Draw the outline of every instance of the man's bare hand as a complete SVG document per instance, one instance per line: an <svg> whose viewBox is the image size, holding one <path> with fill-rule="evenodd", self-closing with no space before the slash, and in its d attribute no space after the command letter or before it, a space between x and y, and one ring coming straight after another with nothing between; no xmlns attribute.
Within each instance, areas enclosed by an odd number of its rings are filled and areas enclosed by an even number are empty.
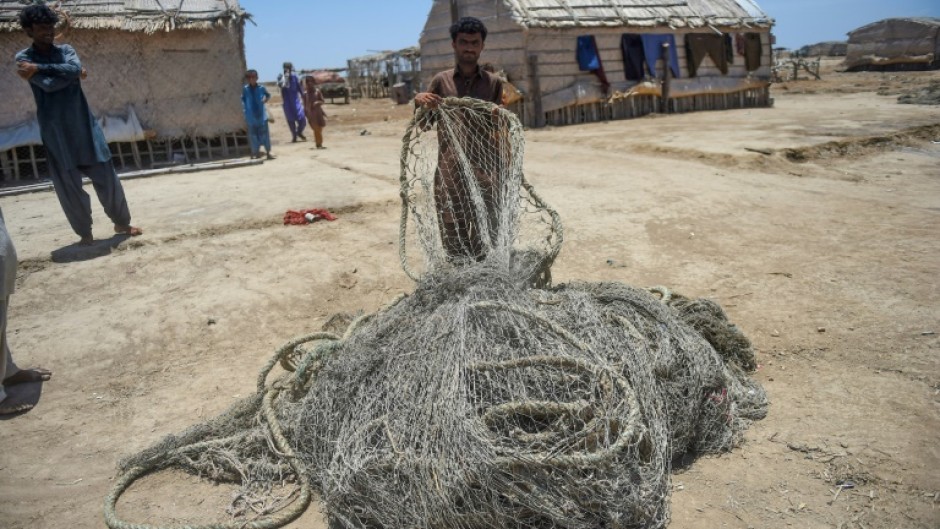
<svg viewBox="0 0 940 529"><path fill-rule="evenodd" d="M81 80L85 80L87 78L88 74L87 70L83 67L82 66L80 77Z"/></svg>
<svg viewBox="0 0 940 529"><path fill-rule="evenodd" d="M36 64L24 61L17 63L17 74L22 78L27 81L38 72L38 67Z"/></svg>
<svg viewBox="0 0 940 529"><path fill-rule="evenodd" d="M415 97L415 101L417 105L429 108L435 108L440 105L443 100L439 95L433 93L427 92L422 93L418 93Z"/></svg>

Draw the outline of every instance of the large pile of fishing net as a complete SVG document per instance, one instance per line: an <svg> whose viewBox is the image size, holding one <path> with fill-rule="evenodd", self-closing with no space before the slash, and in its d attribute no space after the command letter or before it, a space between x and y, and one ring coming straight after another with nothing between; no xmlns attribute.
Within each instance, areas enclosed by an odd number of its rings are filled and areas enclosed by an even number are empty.
<svg viewBox="0 0 940 529"><path fill-rule="evenodd" d="M512 114L479 102L449 99L439 109L419 111L405 136L402 154L401 264L418 283L414 291L375 313L331 324L331 332L318 332L285 344L259 375L258 394L239 403L222 416L165 440L121 463L123 473L106 503L106 518L112 529L130 527L116 517L113 508L123 490L141 475L172 465L215 479L240 482L242 502L250 503L261 518L233 520L227 527L277 527L303 512L313 490L318 492L331 528L395 529L402 528L660 528L668 522L671 462L680 455L718 452L732 448L750 421L765 416L767 403L763 390L746 375L756 367L750 344L713 302L675 296L665 288L641 289L622 284L575 282L551 287L550 268L562 245L560 218L522 178L522 126ZM272 490L286 481L297 483L300 498L277 502ZM270 375L278 362L287 370L279 378Z"/></svg>

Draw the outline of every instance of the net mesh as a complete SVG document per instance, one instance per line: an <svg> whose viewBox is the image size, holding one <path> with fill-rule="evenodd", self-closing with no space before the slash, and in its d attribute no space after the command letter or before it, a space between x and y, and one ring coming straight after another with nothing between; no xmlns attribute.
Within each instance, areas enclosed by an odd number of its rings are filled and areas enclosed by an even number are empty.
<svg viewBox="0 0 940 529"><path fill-rule="evenodd" d="M241 482L241 498L272 497L278 484L296 480L302 499L317 489L331 528L662 528L668 523L671 463L681 455L720 452L736 446L750 421L764 417L768 403L762 388L747 376L756 365L751 345L714 302L679 297L664 288L642 289L619 283L575 282L551 287L548 269L561 248L561 226L556 214L522 179L522 128L512 114L478 102L447 100L440 108L418 112L405 137L402 158L402 264L417 280L415 291L374 314L330 320L331 332L319 332L284 345L259 375L258 393L217 418L172 437L120 463L125 473L105 505L110 527L123 527L112 511L121 490L138 475L174 464L214 479ZM297 515L301 502L278 512L285 501L270 500L253 527L274 526ZM278 360L287 371L278 379L266 382Z"/></svg>
<svg viewBox="0 0 940 529"><path fill-rule="evenodd" d="M516 276L545 284L549 281L550 266L560 251L563 236L559 217L524 179L522 165L524 154L523 128L515 114L478 100L449 98L438 109L420 109L403 138L401 183L402 213L400 253L404 270L417 281L423 274L485 261L496 267L514 271Z"/></svg>

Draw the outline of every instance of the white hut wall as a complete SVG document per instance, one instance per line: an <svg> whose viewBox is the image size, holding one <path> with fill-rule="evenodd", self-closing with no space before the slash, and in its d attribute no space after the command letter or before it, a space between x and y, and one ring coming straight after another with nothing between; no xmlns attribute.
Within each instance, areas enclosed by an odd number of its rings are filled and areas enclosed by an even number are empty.
<svg viewBox="0 0 940 529"><path fill-rule="evenodd" d="M35 117L35 105L30 86L18 76L11 62L16 54L30 45L30 40L23 32L0 32L0 56L6 61L0 68L0 94L4 94L0 102L0 130L27 122Z"/></svg>
<svg viewBox="0 0 940 529"><path fill-rule="evenodd" d="M144 129L154 131L158 137L169 138L196 136L211 137L244 129L240 98L245 65L240 29L207 31L185 30L149 35L141 32L81 30L73 29L62 41L73 45L89 75L82 85L94 114L126 115L128 106L133 107ZM30 90L11 68L0 68L0 89L4 95L0 113L0 129L35 119L35 104ZM29 43L18 33L2 33L0 37L0 53L10 57Z"/></svg>

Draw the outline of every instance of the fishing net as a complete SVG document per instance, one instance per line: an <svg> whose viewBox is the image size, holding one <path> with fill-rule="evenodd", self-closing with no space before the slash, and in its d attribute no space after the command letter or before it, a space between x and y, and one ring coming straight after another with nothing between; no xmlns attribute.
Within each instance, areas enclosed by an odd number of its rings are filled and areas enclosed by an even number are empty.
<svg viewBox="0 0 940 529"><path fill-rule="evenodd" d="M665 288L641 289L618 283L575 282L552 287L549 269L563 241L558 216L522 178L522 129L514 115L479 102L448 100L438 109L418 111L403 141L401 257L404 270L417 280L415 291L373 314L332 318L328 329L285 344L260 372L257 393L214 420L194 427L120 463L123 473L106 503L106 520L113 529L132 528L113 514L118 497L139 476L171 465L208 477L241 483L239 501L252 503L260 518L235 520L226 527L276 528L301 514L315 489L332 529L455 528L661 528L668 523L671 463L681 455L719 452L735 447L748 423L765 415L766 395L746 374L755 368L752 346L715 303L678 296ZM277 378L270 374L279 363L285 372Z"/></svg>

